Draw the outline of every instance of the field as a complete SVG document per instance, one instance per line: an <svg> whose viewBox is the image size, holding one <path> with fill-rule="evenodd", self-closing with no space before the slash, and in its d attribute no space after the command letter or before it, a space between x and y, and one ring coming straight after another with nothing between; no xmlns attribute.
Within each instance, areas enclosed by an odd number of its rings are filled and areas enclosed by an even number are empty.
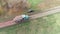
<svg viewBox="0 0 60 34"><path fill-rule="evenodd" d="M57 13L50 15L39 18L32 20L30 20L25 23L19 24L12 26L0 29L0 34L60 34L60 13ZM58 3L57 5L58 1L57 2L56 5L55 2L53 3L52 4L54 4L52 7L51 4L49 5L48 2L46 6L43 2L45 1L43 0L28 0L29 4L31 4L30 8L36 10L41 9L41 11L55 6L56 6L60 5ZM0 22L2 22L6 20L12 19L14 16L13 17L10 16L8 17L3 18L5 17L1 18L0 17ZM46 1L47 1L48 0L46 0ZM41 4L43 5L40 5ZM38 6L37 7L37 5L38 5ZM38 7L39 7L39 8L38 9ZM38 12L38 11L37 10L37 12ZM25 13L25 12L24 11L24 13Z"/></svg>

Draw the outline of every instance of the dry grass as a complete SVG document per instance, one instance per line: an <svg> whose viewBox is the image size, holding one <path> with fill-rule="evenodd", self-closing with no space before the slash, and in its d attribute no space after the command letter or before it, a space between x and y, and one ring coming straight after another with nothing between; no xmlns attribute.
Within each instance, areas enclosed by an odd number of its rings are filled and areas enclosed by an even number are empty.
<svg viewBox="0 0 60 34"><path fill-rule="evenodd" d="M46 0L41 3L37 5L37 9L38 8L42 10L48 9L56 6L60 6L60 1L58 0Z"/></svg>
<svg viewBox="0 0 60 34"><path fill-rule="evenodd" d="M17 16L15 15L20 15L21 14L30 7L30 6L26 0L17 0L19 1L13 0L5 0L7 1L3 0L2 5L2 7L6 15L10 15L9 16L13 15ZM4 4L4 5L3 6L3 4Z"/></svg>

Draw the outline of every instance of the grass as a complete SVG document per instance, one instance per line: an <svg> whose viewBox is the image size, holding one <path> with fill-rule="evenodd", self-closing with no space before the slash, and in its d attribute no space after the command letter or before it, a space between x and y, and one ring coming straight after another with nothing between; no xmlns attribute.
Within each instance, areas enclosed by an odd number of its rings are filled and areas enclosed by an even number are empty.
<svg viewBox="0 0 60 34"><path fill-rule="evenodd" d="M37 5L43 1L44 0L29 0L27 1L31 4L31 8L34 9L35 9Z"/></svg>
<svg viewBox="0 0 60 34"><path fill-rule="evenodd" d="M57 14L54 14L46 16L40 18L34 19L36 20L31 20L25 23L20 24L9 27L4 28L0 29L0 34L60 34L60 13L55 13ZM27 0L32 4L31 8L32 6L32 9L36 9L36 5L42 0ZM12 17L5 19L7 18L0 18L0 22L7 20L8 20Z"/></svg>
<svg viewBox="0 0 60 34"><path fill-rule="evenodd" d="M12 16L7 16L3 17L0 17L0 22L9 21L7 20L11 20L15 17L14 16L10 17Z"/></svg>
<svg viewBox="0 0 60 34"><path fill-rule="evenodd" d="M38 19L32 20L32 21L29 21L25 23L23 23L18 25L15 25L10 27L7 27L7 28L2 28L2 29L0 29L0 32L6 32L6 34L57 34L57 33L60 33L60 21L59 20L60 20L60 13L56 13L56 14L48 15L48 16L44 16L45 17L37 18ZM5 33L4 34L5 34Z"/></svg>

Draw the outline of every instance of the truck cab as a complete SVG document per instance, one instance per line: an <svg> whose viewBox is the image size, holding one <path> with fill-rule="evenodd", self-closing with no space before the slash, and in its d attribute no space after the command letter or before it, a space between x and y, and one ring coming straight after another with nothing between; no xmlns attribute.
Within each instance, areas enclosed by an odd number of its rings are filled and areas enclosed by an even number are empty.
<svg viewBox="0 0 60 34"><path fill-rule="evenodd" d="M26 21L29 20L29 16L27 15L18 15L20 16L16 16L13 20L14 21L17 23L21 23Z"/></svg>

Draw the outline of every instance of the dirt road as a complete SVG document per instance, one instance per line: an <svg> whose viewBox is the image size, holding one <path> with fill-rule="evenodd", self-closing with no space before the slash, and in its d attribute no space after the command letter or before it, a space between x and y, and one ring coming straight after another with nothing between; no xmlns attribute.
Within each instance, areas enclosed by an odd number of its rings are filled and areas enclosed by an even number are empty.
<svg viewBox="0 0 60 34"><path fill-rule="evenodd" d="M45 16L52 14L59 12L60 12L60 6L52 8L51 8L48 10L44 10L47 12L40 13L33 15L29 16L32 18L29 19L34 19L39 18ZM6 22L0 23L0 28L3 28L9 26L16 24L16 23L12 21L8 21Z"/></svg>
<svg viewBox="0 0 60 34"><path fill-rule="evenodd" d="M45 16L52 14L59 12L60 12L60 6L56 7L45 10L43 11L47 11L46 12L35 14L30 16L32 20L33 19L34 19Z"/></svg>

